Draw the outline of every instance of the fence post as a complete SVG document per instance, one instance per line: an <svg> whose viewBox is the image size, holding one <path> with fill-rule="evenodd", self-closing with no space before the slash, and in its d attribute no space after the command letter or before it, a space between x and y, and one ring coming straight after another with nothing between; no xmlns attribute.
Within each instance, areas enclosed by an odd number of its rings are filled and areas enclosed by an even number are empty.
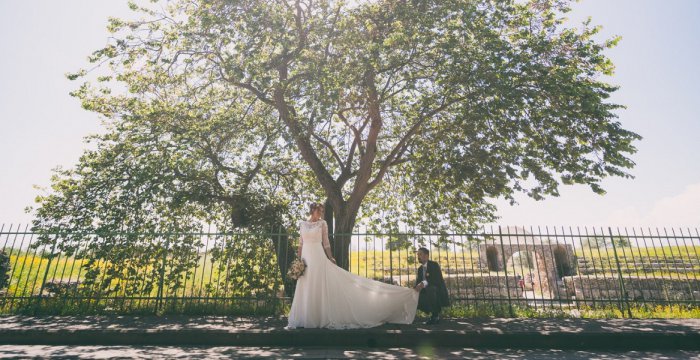
<svg viewBox="0 0 700 360"><path fill-rule="evenodd" d="M393 284L393 248L394 244L392 242L392 237L390 233L389 238L389 256L390 254L389 263L389 277L388 281ZM358 265L359 263L359 241L358 239ZM358 269L358 276L359 274L359 267Z"/></svg>
<svg viewBox="0 0 700 360"><path fill-rule="evenodd" d="M501 255L503 263L504 274L505 274L506 290L508 301L510 317L514 317L515 315L513 310L512 303L510 293L510 289L508 280L507 265L504 248L503 240L503 236L500 224L499 227L499 236L501 247Z"/></svg>
<svg viewBox="0 0 700 360"><path fill-rule="evenodd" d="M44 273L42 282L41 283L37 306L35 308L35 312L41 304L43 297L43 293L48 275L57 244L60 231L60 226L55 236L51 251L49 256L47 265Z"/></svg>
<svg viewBox="0 0 700 360"><path fill-rule="evenodd" d="M620 299L619 303L621 312L624 317L624 311L622 307L622 302L624 299L625 305L627 308L628 317L631 318L632 316L631 311L628 300L628 296L627 292L625 288L620 264L618 256L616 249L615 241L610 227L608 227L610 237L613 249L614 257L618 273L618 277L620 285L622 299Z"/></svg>
<svg viewBox="0 0 700 360"><path fill-rule="evenodd" d="M166 241L165 252L164 250L160 271L160 276L157 293L156 298L156 304L154 313L155 311L156 315L161 308L162 308L163 296L164 277L167 257L169 248L169 239L166 234Z"/></svg>

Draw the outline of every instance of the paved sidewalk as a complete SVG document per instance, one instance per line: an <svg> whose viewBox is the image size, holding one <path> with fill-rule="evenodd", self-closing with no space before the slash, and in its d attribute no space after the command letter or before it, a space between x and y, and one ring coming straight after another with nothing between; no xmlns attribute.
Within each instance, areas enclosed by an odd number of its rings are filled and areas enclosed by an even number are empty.
<svg viewBox="0 0 700 360"><path fill-rule="evenodd" d="M25 359L47 358L90 359L202 359L210 360L219 359L358 359L366 360L417 359L431 360L436 359L460 359L483 360L505 359L512 360L591 360L700 360L700 352L684 350L633 351L625 350L569 350L547 349L485 349L463 348L340 348L316 347L294 348L255 347L188 347L166 346L78 346L53 345L0 345L0 358Z"/></svg>
<svg viewBox="0 0 700 360"><path fill-rule="evenodd" d="M404 347L414 348L422 346L439 347L542 349L573 349L700 350L700 319L682 319L678 320L652 319L645 320L625 319L594 320L590 319L447 319L436 325L427 326L420 323L409 325L390 324L370 329L338 330L318 329L284 329L287 321L283 318L197 317L172 316L156 317L113 316L47 317L0 316L0 344L13 345L103 345L202 346L351 347L375 347L379 348Z"/></svg>

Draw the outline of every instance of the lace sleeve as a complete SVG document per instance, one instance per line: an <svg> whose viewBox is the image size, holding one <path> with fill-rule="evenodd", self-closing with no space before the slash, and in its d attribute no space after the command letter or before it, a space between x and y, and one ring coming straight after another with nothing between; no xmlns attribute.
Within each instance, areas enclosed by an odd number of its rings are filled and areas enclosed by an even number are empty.
<svg viewBox="0 0 700 360"><path fill-rule="evenodd" d="M322 224L322 244L325 249L330 249L330 245L328 233L328 227L326 221L323 221Z"/></svg>
<svg viewBox="0 0 700 360"><path fill-rule="evenodd" d="M302 233L303 222L299 222L299 246L301 246L303 242L303 236L301 235Z"/></svg>

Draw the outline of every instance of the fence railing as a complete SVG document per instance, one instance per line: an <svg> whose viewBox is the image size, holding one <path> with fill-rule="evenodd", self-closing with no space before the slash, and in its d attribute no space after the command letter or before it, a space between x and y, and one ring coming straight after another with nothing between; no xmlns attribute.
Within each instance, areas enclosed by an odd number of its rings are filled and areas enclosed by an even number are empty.
<svg viewBox="0 0 700 360"><path fill-rule="evenodd" d="M700 235L697 229L674 229L539 227L491 227L467 234L400 232L384 233L353 233L350 248L350 271L358 275L402 286L414 286L417 266L415 251L421 245L429 249L431 258L440 264L454 306L499 308L514 316L518 310L572 312L598 308L613 308L623 316L633 316L632 309L641 305L700 305ZM0 313L75 313L104 312L127 313L177 312L194 313L283 313L291 300L294 283L282 276L294 255L296 234L278 230L262 233L174 232L144 233L114 232L97 233L68 231L32 232L27 226L3 225L0 229L0 249L9 260L9 283L0 292Z"/></svg>

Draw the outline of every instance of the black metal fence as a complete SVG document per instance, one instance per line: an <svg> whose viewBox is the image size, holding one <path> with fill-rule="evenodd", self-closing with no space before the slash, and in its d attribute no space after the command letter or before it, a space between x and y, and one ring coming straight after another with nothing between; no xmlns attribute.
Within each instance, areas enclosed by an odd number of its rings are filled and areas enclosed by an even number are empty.
<svg viewBox="0 0 700 360"><path fill-rule="evenodd" d="M358 275L403 286L414 286L417 265L414 250L423 245L430 250L431 258L440 264L455 308L506 308L506 314L517 315L520 310L535 313L579 313L595 309L612 309L622 316L634 316L633 311L637 306L678 305L697 307L700 303L700 233L695 229L489 227L470 234L426 233L403 231L383 234L354 233L350 247L350 271ZM126 313L180 312L187 313L283 313L290 302L294 284L281 275L292 258L297 235L279 231L259 234L202 232L190 233L117 233L33 232L26 227L10 225L0 227L0 248L9 261L9 284L0 291L0 313L80 313L103 312Z"/></svg>

